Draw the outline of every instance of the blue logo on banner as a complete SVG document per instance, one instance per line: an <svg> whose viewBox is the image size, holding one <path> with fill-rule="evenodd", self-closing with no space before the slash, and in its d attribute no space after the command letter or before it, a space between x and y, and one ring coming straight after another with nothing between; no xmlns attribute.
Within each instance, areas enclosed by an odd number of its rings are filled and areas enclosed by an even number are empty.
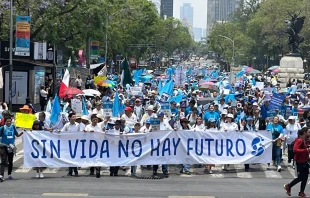
<svg viewBox="0 0 310 198"><path fill-rule="evenodd" d="M255 156L259 156L262 155L265 150L265 146L261 143L265 140L260 136L259 136L255 138L254 138L251 144L253 149L254 150L250 153Z"/></svg>

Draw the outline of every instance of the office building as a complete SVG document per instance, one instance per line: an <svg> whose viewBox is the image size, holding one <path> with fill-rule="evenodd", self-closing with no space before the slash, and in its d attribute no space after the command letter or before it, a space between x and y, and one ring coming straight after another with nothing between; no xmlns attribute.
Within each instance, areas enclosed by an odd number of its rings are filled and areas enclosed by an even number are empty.
<svg viewBox="0 0 310 198"><path fill-rule="evenodd" d="M172 17L173 17L173 0L161 0L161 17L165 19L165 18Z"/></svg>
<svg viewBox="0 0 310 198"><path fill-rule="evenodd" d="M161 7L161 0L148 0L154 3L152 4L154 4L159 15L160 15Z"/></svg>
<svg viewBox="0 0 310 198"><path fill-rule="evenodd" d="M193 16L194 10L190 3L184 3L183 6L180 7L180 18L181 22L185 17L187 20L191 25L193 28Z"/></svg>
<svg viewBox="0 0 310 198"><path fill-rule="evenodd" d="M202 36L203 37L202 35L203 31L202 33L202 28L193 27L195 28L193 28L194 40L197 41L201 41Z"/></svg>
<svg viewBox="0 0 310 198"><path fill-rule="evenodd" d="M239 6L241 0L208 0L207 11L207 34L209 34L211 29L212 29L213 24L219 22L219 23L223 23L228 21L231 19L232 15L236 10Z"/></svg>

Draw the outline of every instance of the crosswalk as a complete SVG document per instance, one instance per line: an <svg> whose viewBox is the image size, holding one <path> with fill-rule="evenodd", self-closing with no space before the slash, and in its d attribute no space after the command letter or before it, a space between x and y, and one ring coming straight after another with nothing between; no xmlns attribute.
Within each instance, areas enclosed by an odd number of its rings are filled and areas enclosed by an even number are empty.
<svg viewBox="0 0 310 198"><path fill-rule="evenodd" d="M191 175L180 174L177 165L169 165L169 169L170 177L182 177L186 178L197 177L202 177L218 179L229 178L236 178L249 179L256 178L279 179L290 179L295 178L295 171L292 167L288 165L287 160L287 156L285 155L283 156L282 171L277 173L276 167L272 166L270 168L265 164L251 164L249 173L244 171L244 165L230 165L228 170L222 170L221 164L211 168L213 172L212 174L206 173L203 167L199 168L195 168L195 166L192 166L190 171ZM18 177L18 174L30 174L34 175L35 171L31 168L27 168L23 167L23 158L22 141L20 137L16 141L17 146L19 150L14 157L14 166L13 171L16 177ZM51 177L61 177L66 176L69 168L45 168L44 173ZM138 167L137 171L137 175L148 176L152 175L152 171L145 168L139 169ZM85 167L79 168L79 176L88 175L90 174L89 168ZM110 175L109 167L102 167L101 171L101 175L106 176ZM119 174L121 176L130 176L130 170L128 168L124 171L120 169ZM161 170L159 169L158 173L161 174Z"/></svg>

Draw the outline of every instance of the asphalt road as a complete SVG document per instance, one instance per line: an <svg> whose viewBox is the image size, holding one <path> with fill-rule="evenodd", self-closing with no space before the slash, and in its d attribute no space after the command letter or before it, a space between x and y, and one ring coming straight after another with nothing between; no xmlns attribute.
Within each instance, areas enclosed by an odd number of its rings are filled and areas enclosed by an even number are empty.
<svg viewBox="0 0 310 198"><path fill-rule="evenodd" d="M176 166L169 166L170 177L158 180L150 179L139 179L128 177L129 170L126 171L120 170L118 177L110 177L109 172L107 167L101 170L102 177L98 179L89 175L88 167L79 169L79 177L68 177L66 168L56 169L45 169L45 179L35 179L35 170L23 168L23 151L22 142L19 137L16 142L18 148L18 152L14 159L14 163L13 180L6 180L0 184L0 198L5 197L25 198L32 197L92 197L115 198L138 198L142 197L165 198L220 198L224 197L231 198L256 198L260 197L269 198L286 197L283 188L283 184L291 181L294 177L294 170L284 161L282 165L283 171L278 173L274 167L267 169L267 166L262 164L250 165L251 171L245 173L243 165L231 165L229 171L222 171L220 165L214 168L213 174L206 174L203 168L191 167L191 175L180 175ZM152 170L143 169L138 173L144 177L151 177ZM298 190L298 185L293 190L292 194L297 196ZM310 190L308 185L305 193Z"/></svg>

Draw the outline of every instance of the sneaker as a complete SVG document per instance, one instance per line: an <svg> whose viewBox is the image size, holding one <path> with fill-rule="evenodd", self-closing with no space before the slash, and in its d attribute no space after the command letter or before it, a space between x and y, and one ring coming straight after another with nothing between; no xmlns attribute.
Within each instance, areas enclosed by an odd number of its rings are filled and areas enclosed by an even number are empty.
<svg viewBox="0 0 310 198"><path fill-rule="evenodd" d="M281 168L280 164L277 168L277 171L280 172L281 172Z"/></svg>
<svg viewBox="0 0 310 198"><path fill-rule="evenodd" d="M304 198L308 197L304 194L306 193L300 192L299 191L298 197Z"/></svg>
<svg viewBox="0 0 310 198"><path fill-rule="evenodd" d="M96 173L96 178L100 178L100 173Z"/></svg>
<svg viewBox="0 0 310 198"><path fill-rule="evenodd" d="M284 184L284 188L286 192L287 195L290 196L291 196L291 189L289 185L288 184Z"/></svg>
<svg viewBox="0 0 310 198"><path fill-rule="evenodd" d="M188 171L185 171L186 176L187 175L191 175L192 174Z"/></svg>
<svg viewBox="0 0 310 198"><path fill-rule="evenodd" d="M222 168L222 170L225 170L225 165L223 165Z"/></svg>
<svg viewBox="0 0 310 198"><path fill-rule="evenodd" d="M0 182L3 182L4 180L3 176L1 174L0 176Z"/></svg>
<svg viewBox="0 0 310 198"><path fill-rule="evenodd" d="M67 176L72 176L72 172L68 172Z"/></svg>
<svg viewBox="0 0 310 198"><path fill-rule="evenodd" d="M39 172L38 174L37 172L35 178L40 178Z"/></svg>
<svg viewBox="0 0 310 198"><path fill-rule="evenodd" d="M40 171L39 175L42 180L44 177L43 173L41 172Z"/></svg>
<svg viewBox="0 0 310 198"><path fill-rule="evenodd" d="M213 171L210 169L208 170L209 174L213 174Z"/></svg>
<svg viewBox="0 0 310 198"><path fill-rule="evenodd" d="M164 176L169 176L169 175L168 171L164 171L166 172L163 172Z"/></svg>
<svg viewBox="0 0 310 198"><path fill-rule="evenodd" d="M77 177L78 177L78 172L74 172L74 176Z"/></svg>
<svg viewBox="0 0 310 198"><path fill-rule="evenodd" d="M12 180L13 179L12 175L8 175L8 180Z"/></svg>

